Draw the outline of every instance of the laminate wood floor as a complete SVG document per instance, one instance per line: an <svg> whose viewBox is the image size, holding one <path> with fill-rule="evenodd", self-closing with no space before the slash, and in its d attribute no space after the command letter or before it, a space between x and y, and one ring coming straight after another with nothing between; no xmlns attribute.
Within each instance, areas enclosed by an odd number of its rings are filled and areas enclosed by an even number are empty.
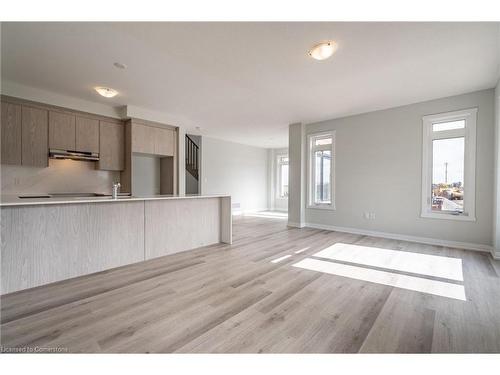
<svg viewBox="0 0 500 375"><path fill-rule="evenodd" d="M4 352L12 349L71 352L150 353L188 352L193 353L337 353L376 352L415 353L445 352L468 353L500 352L500 262L493 260L489 254L322 230L287 228L285 220L249 216L234 219L234 245L219 244L10 294L1 297L1 342ZM384 249L397 251L389 259L362 257L364 265L355 260L319 258L316 253L336 244L355 244L362 254L372 248L382 254ZM419 271L420 262L404 260L423 254L422 264L429 261L427 254L446 258L429 258L445 261L444 266L439 262L431 262L430 272ZM451 260L450 268L459 266L464 278L447 279L446 261ZM448 290L464 290L466 300L445 296ZM321 270L301 269L301 265L319 264Z"/></svg>

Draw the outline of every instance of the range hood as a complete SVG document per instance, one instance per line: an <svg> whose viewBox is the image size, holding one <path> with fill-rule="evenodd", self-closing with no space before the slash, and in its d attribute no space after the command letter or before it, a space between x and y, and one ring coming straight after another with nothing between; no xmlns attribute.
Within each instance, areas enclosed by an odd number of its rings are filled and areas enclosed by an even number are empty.
<svg viewBox="0 0 500 375"><path fill-rule="evenodd" d="M56 159L70 159L74 160L95 161L99 161L99 153L87 152L75 151L69 150L49 149L49 158Z"/></svg>

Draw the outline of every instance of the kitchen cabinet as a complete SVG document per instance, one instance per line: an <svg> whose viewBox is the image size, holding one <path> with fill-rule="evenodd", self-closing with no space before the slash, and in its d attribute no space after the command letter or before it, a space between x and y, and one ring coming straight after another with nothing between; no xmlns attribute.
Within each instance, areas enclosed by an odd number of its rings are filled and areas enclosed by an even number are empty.
<svg viewBox="0 0 500 375"><path fill-rule="evenodd" d="M44 109L22 105L22 131L21 135L22 139L22 146L21 161L23 166L46 167L48 166L48 111Z"/></svg>
<svg viewBox="0 0 500 375"><path fill-rule="evenodd" d="M170 129L166 129L158 127L139 124L132 124L132 152L163 156L174 156L174 131Z"/></svg>
<svg viewBox="0 0 500 375"><path fill-rule="evenodd" d="M121 171L125 169L125 127L123 123L119 123L100 121L99 128L100 159L98 163L98 169Z"/></svg>
<svg viewBox="0 0 500 375"><path fill-rule="evenodd" d="M21 141L22 137L22 109L20 104L2 103L1 108L1 164L10 164L21 165L22 157L22 145Z"/></svg>
<svg viewBox="0 0 500 375"><path fill-rule="evenodd" d="M76 151L75 133L76 121L75 115L53 111L49 111L49 149L69 150Z"/></svg>
<svg viewBox="0 0 500 375"><path fill-rule="evenodd" d="M76 116L76 151L90 152L99 153L99 120Z"/></svg>

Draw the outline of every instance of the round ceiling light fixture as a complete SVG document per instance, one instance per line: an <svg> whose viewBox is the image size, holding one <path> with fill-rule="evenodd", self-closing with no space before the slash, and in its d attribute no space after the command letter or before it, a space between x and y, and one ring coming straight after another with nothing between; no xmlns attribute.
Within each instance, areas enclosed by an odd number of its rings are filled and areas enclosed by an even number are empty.
<svg viewBox="0 0 500 375"><path fill-rule="evenodd" d="M116 62L113 64L116 68L121 69L126 69L127 67L127 65L119 62Z"/></svg>
<svg viewBox="0 0 500 375"><path fill-rule="evenodd" d="M95 87L95 90L102 96L107 98L111 98L117 95L118 93L117 91L111 88L105 87Z"/></svg>
<svg viewBox="0 0 500 375"><path fill-rule="evenodd" d="M318 44L311 48L308 55L317 60L324 60L330 57L334 54L337 49L337 44L333 41L327 41Z"/></svg>

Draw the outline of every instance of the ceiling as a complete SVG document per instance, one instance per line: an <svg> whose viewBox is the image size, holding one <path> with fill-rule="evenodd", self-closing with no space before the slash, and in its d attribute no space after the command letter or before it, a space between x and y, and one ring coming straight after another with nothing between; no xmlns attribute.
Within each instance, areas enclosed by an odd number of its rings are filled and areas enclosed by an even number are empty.
<svg viewBox="0 0 500 375"><path fill-rule="evenodd" d="M130 105L172 115L184 119L181 125L192 131L198 126L202 135L263 147L281 147L287 144L288 124L295 122L313 122L494 87L499 76L500 44L499 23L335 23L2 23L2 79L68 96L115 106ZM315 61L307 55L308 49L318 41L334 39L340 47L331 60ZM113 99L100 98L91 88L99 85L112 87L121 93ZM126 63L127 69L121 70L114 67L113 62Z"/></svg>

